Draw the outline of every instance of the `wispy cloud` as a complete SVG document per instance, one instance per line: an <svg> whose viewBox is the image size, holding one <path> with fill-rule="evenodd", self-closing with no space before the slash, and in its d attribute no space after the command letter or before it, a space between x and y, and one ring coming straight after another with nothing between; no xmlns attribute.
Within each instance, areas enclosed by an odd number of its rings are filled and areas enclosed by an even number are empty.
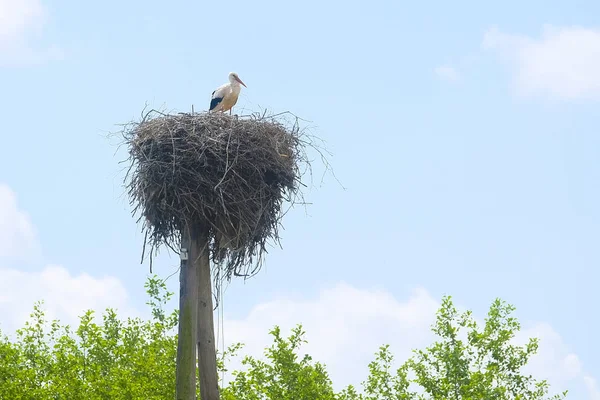
<svg viewBox="0 0 600 400"><path fill-rule="evenodd" d="M518 94L523 95L542 95L556 98L569 99L585 99L600 98L600 30L575 26L571 27L557 27L546 24L540 37L532 37L524 35L503 33L496 27L492 28L485 33L482 45L485 50L494 52L509 65L514 76L514 84Z"/></svg>

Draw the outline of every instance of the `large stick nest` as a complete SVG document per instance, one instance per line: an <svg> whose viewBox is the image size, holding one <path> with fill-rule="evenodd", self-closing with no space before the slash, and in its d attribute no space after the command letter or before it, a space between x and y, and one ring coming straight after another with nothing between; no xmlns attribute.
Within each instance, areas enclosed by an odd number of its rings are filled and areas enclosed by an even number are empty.
<svg viewBox="0 0 600 400"><path fill-rule="evenodd" d="M153 110L143 116L141 121L128 124L122 133L129 148L130 167L126 177L129 196L133 210L145 223L146 238L144 248L148 243L153 251L163 244L178 253L181 242L181 233L185 226L201 226L209 231L211 257L218 266L220 277L230 279L232 275L249 276L259 270L268 239L279 241L278 228L283 215L282 206L285 201L293 204L300 193L302 166L310 166L304 147L312 142L304 140L297 118L293 123L284 124L275 118L257 114L240 118L221 113L182 113L170 115Z"/></svg>

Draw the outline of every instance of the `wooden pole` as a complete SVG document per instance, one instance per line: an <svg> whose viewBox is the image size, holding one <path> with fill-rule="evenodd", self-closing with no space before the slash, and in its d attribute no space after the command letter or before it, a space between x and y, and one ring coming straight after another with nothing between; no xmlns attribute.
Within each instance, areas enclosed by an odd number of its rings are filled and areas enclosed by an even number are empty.
<svg viewBox="0 0 600 400"><path fill-rule="evenodd" d="M196 400L196 345L197 329L198 283L197 265L191 261L190 254L190 250L191 244L189 227L186 226L182 232L181 251L180 290L179 310L178 343L176 361L176 400Z"/></svg>
<svg viewBox="0 0 600 400"><path fill-rule="evenodd" d="M197 288L198 292L197 321L197 341L200 394L201 400L220 400L218 381L214 329L211 274L210 268L209 249L209 241L208 230L203 227L192 237L191 244L191 255L197 270Z"/></svg>

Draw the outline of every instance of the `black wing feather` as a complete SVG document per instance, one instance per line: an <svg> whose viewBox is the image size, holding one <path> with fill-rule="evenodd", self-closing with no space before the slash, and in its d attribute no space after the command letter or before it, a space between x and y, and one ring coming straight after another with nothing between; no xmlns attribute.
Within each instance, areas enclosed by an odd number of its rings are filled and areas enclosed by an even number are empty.
<svg viewBox="0 0 600 400"><path fill-rule="evenodd" d="M213 110L223 99L223 97L219 97L211 99L210 107L209 110Z"/></svg>

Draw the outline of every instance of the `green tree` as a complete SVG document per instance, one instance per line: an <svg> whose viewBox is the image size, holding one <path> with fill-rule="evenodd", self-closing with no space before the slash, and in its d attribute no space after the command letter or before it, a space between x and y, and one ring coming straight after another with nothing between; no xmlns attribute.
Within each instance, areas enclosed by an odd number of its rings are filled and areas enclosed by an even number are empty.
<svg viewBox="0 0 600 400"><path fill-rule="evenodd" d="M444 297L433 330L441 339L425 350L417 350L415 358L408 361L408 365L416 374L415 382L429 395L421 398L434 399L488 399L493 400L524 399L539 400L548 398L549 386L546 381L537 381L531 376L524 376L521 371L538 348L538 340L533 338L524 346L518 346L510 343L521 326L511 315L515 308L498 299L494 301L489 311L483 328L479 329L469 310L461 314L457 312L449 297ZM560 399L566 397L567 392L550 397L549 399ZM465 333L466 339L460 339L460 333Z"/></svg>
<svg viewBox="0 0 600 400"><path fill-rule="evenodd" d="M473 400L477 399L514 400L555 400L564 398L567 392L547 398L549 387L547 383L525 375L521 371L538 348L538 340L532 339L524 346L516 346L510 341L521 327L511 315L515 308L497 299L492 305L483 327L478 327L469 311L458 313L449 297L444 297L432 329L438 339L426 349L418 350L395 370L392 366L394 360L389 345L381 346L369 366L369 374L359 390L351 385L338 393L334 389L324 365L298 353L306 333L299 324L286 338L277 326L269 332L274 341L265 351L264 361L250 356L242 358L242 371L232 371L232 380L222 387L222 400L285 400L289 399L342 400ZM0 399L21 400L144 400L173 399L175 394L175 372L177 311L166 312L164 307L172 295L160 279L153 277L145 283L152 317L146 321L139 318L120 319L114 310L108 308L98 324L92 311L85 312L75 330L56 321L46 322L41 302L35 304L29 321L17 333L14 340L0 334ZM235 344L219 356L218 369L225 372L228 360L239 352L243 345Z"/></svg>
<svg viewBox="0 0 600 400"><path fill-rule="evenodd" d="M78 327L74 331L68 326L61 326L58 321L47 322L40 303L35 304L30 320L16 334L16 340L12 343L5 334L0 340L0 399L37 399L41 400L52 399L91 399L166 399L174 397L174 380L176 345L176 337L172 332L177 323L177 312L165 313L163 307L172 295L161 280L154 277L148 280L146 285L153 318L147 321L137 318L120 320L113 309L106 309L101 325L94 322L94 313L90 310L82 316Z"/></svg>
<svg viewBox="0 0 600 400"><path fill-rule="evenodd" d="M221 397L225 400L247 399L252 400L266 399L273 400L320 399L326 400L336 399L331 382L323 365L319 363L311 363L312 359L308 354L301 357L296 353L301 344L306 342L303 338L305 333L299 325L292 332L288 339L282 338L279 326L270 331L275 343L265 351L267 361L263 361L247 355L242 362L244 366L248 367L246 371L233 371L234 380L224 389Z"/></svg>
<svg viewBox="0 0 600 400"><path fill-rule="evenodd" d="M356 390L351 386L341 393L342 399L379 400L397 399L436 400L474 400L478 399L501 400L556 400L565 398L568 391L548 397L549 385L545 380L538 381L529 375L524 375L521 370L538 349L538 340L533 338L524 346L513 345L511 341L520 328L518 321L510 316L515 308L498 299L493 302L481 330L475 322L470 311L459 313L448 296L443 298L435 323L431 329L439 339L424 350L414 350L414 355L394 372L391 367L393 357L388 346L382 346L376 355L376 359L369 365L370 374L363 384L364 394L357 394Z"/></svg>

